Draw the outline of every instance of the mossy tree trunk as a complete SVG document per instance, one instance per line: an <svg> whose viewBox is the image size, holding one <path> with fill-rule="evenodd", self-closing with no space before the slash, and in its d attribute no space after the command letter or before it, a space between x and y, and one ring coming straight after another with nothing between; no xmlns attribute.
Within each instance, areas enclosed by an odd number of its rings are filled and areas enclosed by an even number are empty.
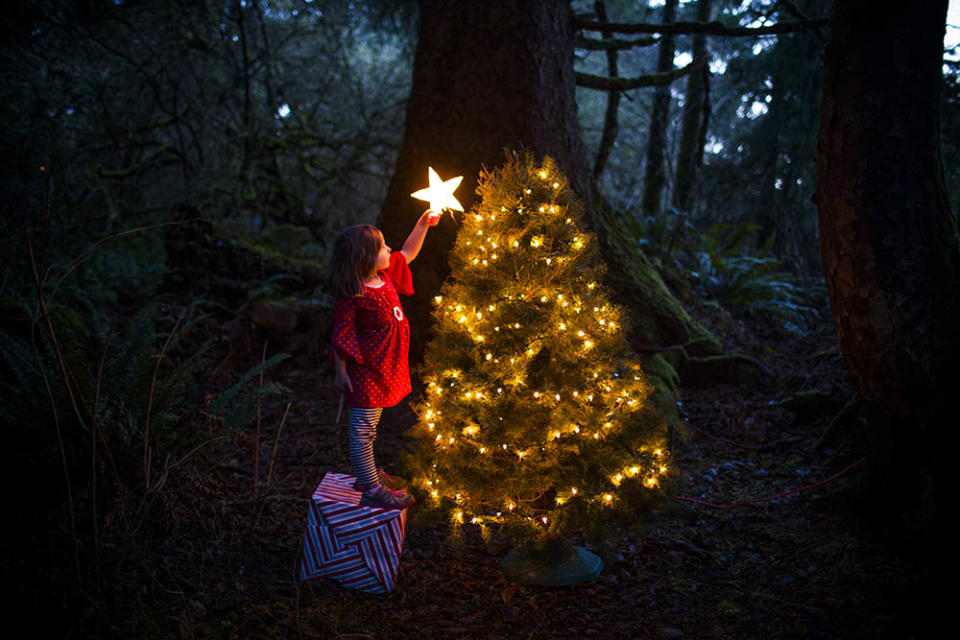
<svg viewBox="0 0 960 640"><path fill-rule="evenodd" d="M869 474L881 510L895 518L905 512L922 515L924 525L935 528L946 499L945 476L946 430L957 422L951 399L955 392L954 371L960 352L960 262L956 220L949 208L940 159L940 87L946 0L885 6L880 12L867 0L839 0L835 6L824 61L817 162L817 193L823 265L840 345L852 376L869 410Z"/></svg>
<svg viewBox="0 0 960 640"><path fill-rule="evenodd" d="M634 329L631 338L635 344L674 345L696 342L700 354L720 352L718 343L688 315L661 280L655 269L623 229L621 220L607 208L596 189L577 119L573 63L574 20L568 0L507 0L500 2L422 0L419 40L401 150L378 223L390 243L402 242L422 208L422 202L410 199L410 193L426 184L427 166L433 166L443 177L466 176L457 194L467 209L476 201L472 192L482 165L492 168L504 162L504 149L530 149L538 156L552 156L587 206L589 223L600 239L608 271L608 283L618 301L630 308ZM412 265L417 293L404 303L413 328L412 355L420 360L430 324L430 302L449 272L447 256L459 225L446 218L431 233L420 256Z"/></svg>

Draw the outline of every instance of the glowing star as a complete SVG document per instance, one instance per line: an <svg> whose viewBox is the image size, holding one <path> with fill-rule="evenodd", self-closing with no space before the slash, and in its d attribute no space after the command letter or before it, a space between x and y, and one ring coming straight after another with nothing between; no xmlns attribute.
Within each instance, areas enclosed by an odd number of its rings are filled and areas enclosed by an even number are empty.
<svg viewBox="0 0 960 640"><path fill-rule="evenodd" d="M462 176L458 176L445 181L441 179L432 167L428 167L429 187L417 191L411 194L412 198L428 201L432 210L441 211L446 208L463 212L463 207L454 195L454 192L462 180Z"/></svg>

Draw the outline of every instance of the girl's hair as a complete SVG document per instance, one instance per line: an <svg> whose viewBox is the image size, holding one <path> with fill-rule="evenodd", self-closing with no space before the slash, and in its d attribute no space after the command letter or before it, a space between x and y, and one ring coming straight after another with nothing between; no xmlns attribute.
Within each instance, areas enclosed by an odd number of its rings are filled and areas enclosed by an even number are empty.
<svg viewBox="0 0 960 640"><path fill-rule="evenodd" d="M382 247L382 236L378 229L371 225L358 225L344 230L335 240L329 281L331 291L336 298L347 298L363 295L363 282L375 268L377 257Z"/></svg>

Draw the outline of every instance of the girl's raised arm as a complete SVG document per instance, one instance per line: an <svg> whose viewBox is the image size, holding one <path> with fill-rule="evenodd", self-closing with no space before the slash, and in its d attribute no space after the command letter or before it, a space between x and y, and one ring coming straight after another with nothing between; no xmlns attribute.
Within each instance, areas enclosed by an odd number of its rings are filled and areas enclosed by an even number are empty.
<svg viewBox="0 0 960 640"><path fill-rule="evenodd" d="M432 226L436 226L442 213L428 209L422 214L400 250L408 264L414 260L419 253L426 235L428 227Z"/></svg>

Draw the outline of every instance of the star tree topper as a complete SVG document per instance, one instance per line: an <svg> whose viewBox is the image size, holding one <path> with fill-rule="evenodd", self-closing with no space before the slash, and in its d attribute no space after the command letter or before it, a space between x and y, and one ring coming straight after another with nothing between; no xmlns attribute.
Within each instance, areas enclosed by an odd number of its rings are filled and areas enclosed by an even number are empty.
<svg viewBox="0 0 960 640"><path fill-rule="evenodd" d="M432 167L428 167L429 187L417 191L411 194L411 197L430 202L429 208L438 212L446 208L457 211L463 211L463 207L454 195L454 192L462 180L462 176L457 176L446 181L442 180Z"/></svg>

